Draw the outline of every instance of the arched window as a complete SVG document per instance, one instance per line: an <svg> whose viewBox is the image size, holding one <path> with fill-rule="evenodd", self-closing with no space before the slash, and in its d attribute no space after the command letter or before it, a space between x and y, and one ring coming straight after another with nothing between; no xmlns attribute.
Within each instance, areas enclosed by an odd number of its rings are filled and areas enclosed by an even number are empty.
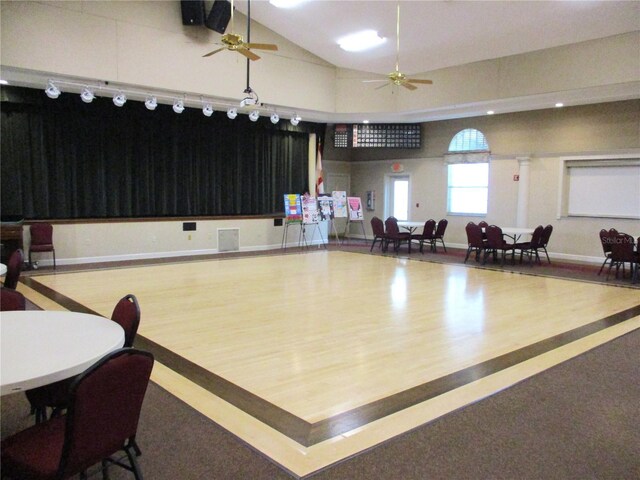
<svg viewBox="0 0 640 480"><path fill-rule="evenodd" d="M483 133L475 129L464 129L456 134L452 139L449 146L449 150L445 156L448 167L448 197L447 202L449 214L476 215L486 215L488 200L488 180L490 151L486 138Z"/></svg>
<svg viewBox="0 0 640 480"><path fill-rule="evenodd" d="M449 152L467 152L471 151L478 152L489 152L489 146L483 133L475 129L464 129L456 134L451 141L449 147Z"/></svg>

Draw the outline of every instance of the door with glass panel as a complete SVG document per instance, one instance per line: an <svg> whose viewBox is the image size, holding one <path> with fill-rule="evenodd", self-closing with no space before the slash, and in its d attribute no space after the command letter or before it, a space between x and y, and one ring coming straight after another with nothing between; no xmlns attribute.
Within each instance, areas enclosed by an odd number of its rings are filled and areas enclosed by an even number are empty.
<svg viewBox="0 0 640 480"><path fill-rule="evenodd" d="M410 183L410 177L407 175L394 175L387 177L386 196L387 201L386 208L385 217L392 216L396 217L400 221L409 220L409 205Z"/></svg>

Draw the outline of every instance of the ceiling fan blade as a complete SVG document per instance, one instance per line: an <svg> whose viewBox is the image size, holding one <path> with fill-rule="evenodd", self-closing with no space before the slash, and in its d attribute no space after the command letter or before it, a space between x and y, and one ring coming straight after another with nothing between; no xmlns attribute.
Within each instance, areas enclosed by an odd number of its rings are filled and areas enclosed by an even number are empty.
<svg viewBox="0 0 640 480"><path fill-rule="evenodd" d="M375 88L375 90L377 90L381 89L390 85L390 83L386 82L385 84Z"/></svg>
<svg viewBox="0 0 640 480"><path fill-rule="evenodd" d="M404 81L416 84L429 84L429 85L433 84L433 82L432 80L414 79L407 79Z"/></svg>
<svg viewBox="0 0 640 480"><path fill-rule="evenodd" d="M406 82L402 82L401 85L409 90L416 90L417 88L417 87L413 85Z"/></svg>
<svg viewBox="0 0 640 480"><path fill-rule="evenodd" d="M278 46L274 44L254 43L247 43L243 44L248 48L253 49L258 49L265 50L276 51L278 50Z"/></svg>
<svg viewBox="0 0 640 480"><path fill-rule="evenodd" d="M223 47L216 50L210 52L202 56L203 57L208 57L221 51L226 49L226 47Z"/></svg>
<svg viewBox="0 0 640 480"><path fill-rule="evenodd" d="M249 59L255 61L255 60L259 60L261 57L252 52L246 48L242 47L239 47L235 50L239 53L243 55Z"/></svg>
<svg viewBox="0 0 640 480"><path fill-rule="evenodd" d="M388 82L388 80L386 79L378 79L374 80L373 79L369 80L362 80L362 83L375 83L384 82Z"/></svg>

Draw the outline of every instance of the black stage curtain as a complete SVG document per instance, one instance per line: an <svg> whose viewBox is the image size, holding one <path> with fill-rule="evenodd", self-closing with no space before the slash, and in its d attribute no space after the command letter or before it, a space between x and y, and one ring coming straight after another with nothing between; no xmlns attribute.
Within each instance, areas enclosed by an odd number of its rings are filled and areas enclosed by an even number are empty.
<svg viewBox="0 0 640 480"><path fill-rule="evenodd" d="M188 108L181 114L174 113L170 105L159 105L155 111L148 111L142 102L129 101L121 108L114 106L110 98L97 98L90 104L83 103L77 94L64 93L56 100L47 98L42 90L3 86L1 110L1 207L3 215L21 215L27 219L66 219L283 214L283 194L302 193L308 189L309 133L323 134L325 125L304 122L295 127L284 119L274 126L267 117L252 123L245 114L229 120L224 112L215 112L212 117L205 117L199 109Z"/></svg>

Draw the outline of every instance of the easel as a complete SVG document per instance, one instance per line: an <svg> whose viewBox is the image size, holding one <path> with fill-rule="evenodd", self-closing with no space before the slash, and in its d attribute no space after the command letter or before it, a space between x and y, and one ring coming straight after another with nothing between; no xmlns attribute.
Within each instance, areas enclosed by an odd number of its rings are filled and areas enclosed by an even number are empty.
<svg viewBox="0 0 640 480"><path fill-rule="evenodd" d="M309 241L309 245L313 245L313 239L317 230L322 244L327 249L328 238L326 242L322 236L322 231L318 222L314 223L302 223L302 236L305 241L305 247L308 246L306 240L306 226L314 226Z"/></svg>
<svg viewBox="0 0 640 480"><path fill-rule="evenodd" d="M299 248L303 242L305 247L306 245L305 230L304 225L301 219L294 220L286 220L284 225L283 236L281 247L282 249L286 249L287 247L288 230L290 225L300 225L298 240L298 244Z"/></svg>
<svg viewBox="0 0 640 480"><path fill-rule="evenodd" d="M334 219L330 219L327 221L331 224L327 231L327 245L329 242L329 236L332 229L335 236L337 245L341 245L342 243L336 228Z"/></svg>
<svg viewBox="0 0 640 480"><path fill-rule="evenodd" d="M349 218L351 217L347 217L347 221L345 227L344 236L346 240L349 229L350 231L350 226L353 222L353 224L357 223L361 225L362 232L366 241L368 241L365 230L364 224L364 220L353 220Z"/></svg>

